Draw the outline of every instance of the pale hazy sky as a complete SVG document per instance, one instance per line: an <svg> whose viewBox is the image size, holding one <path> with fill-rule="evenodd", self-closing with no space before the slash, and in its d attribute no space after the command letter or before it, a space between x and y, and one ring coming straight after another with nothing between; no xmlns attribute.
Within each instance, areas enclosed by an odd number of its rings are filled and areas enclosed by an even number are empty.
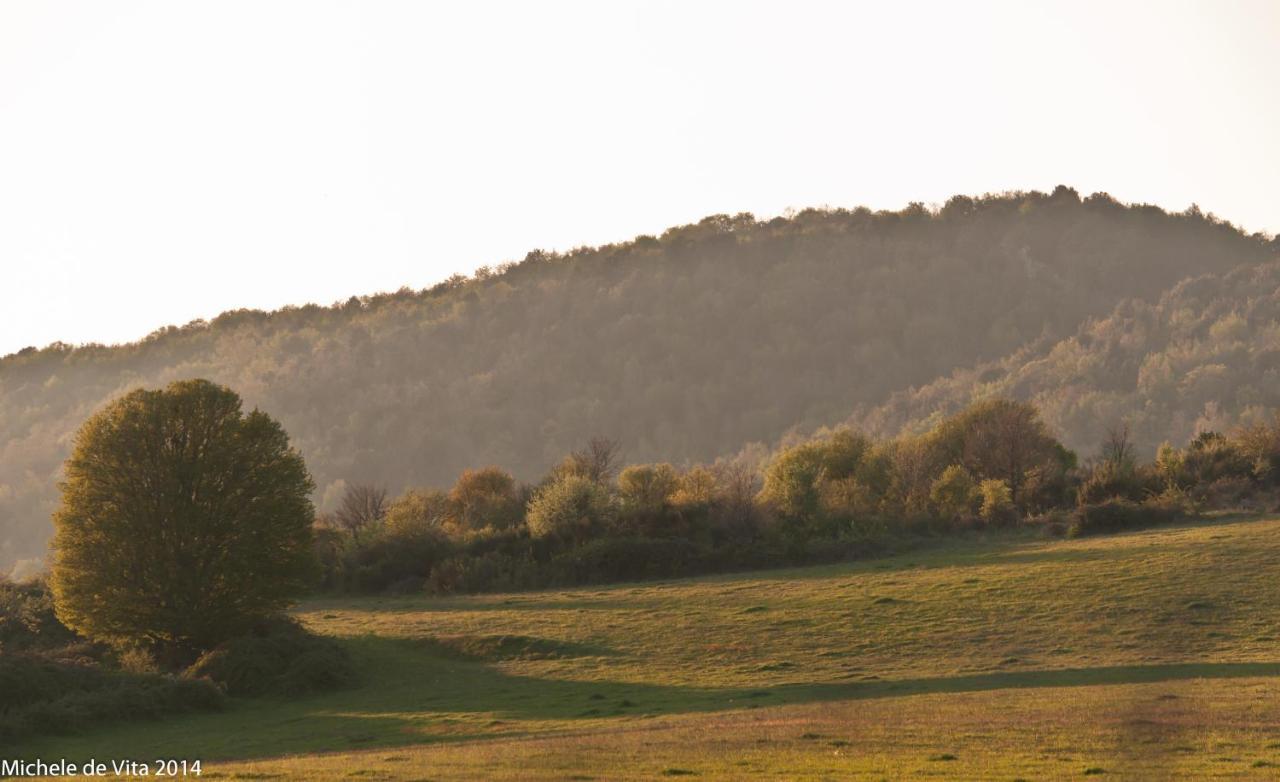
<svg viewBox="0 0 1280 782"><path fill-rule="evenodd" d="M235 307L269 308L431 283L540 249L623 240L723 211L775 215L790 207L821 205L898 208L913 200L939 204L952 194L1071 186L1181 210L1193 202L1252 231L1280 232L1280 2L1134 2L626 3L82 2L0 3L0 354L47 342L123 341Z"/></svg>

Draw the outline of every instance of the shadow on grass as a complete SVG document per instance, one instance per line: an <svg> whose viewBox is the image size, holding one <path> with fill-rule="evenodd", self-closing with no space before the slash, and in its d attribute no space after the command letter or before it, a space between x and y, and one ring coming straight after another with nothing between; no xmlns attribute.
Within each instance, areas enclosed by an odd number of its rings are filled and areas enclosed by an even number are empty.
<svg viewBox="0 0 1280 782"><path fill-rule="evenodd" d="M699 713L831 701L1028 688L1143 683L1199 678L1216 679L1280 676L1280 663L1240 663L1141 665L1039 671L996 672L952 677L784 685L758 688L720 688L606 681L563 680L510 675L487 663L440 657L419 643L375 637L347 641L367 679L359 688L293 701L239 701L227 712L98 730L89 734L39 742L18 756L79 758L97 757L173 757L205 760L265 758L284 755L548 734L582 729L617 730L651 716Z"/></svg>

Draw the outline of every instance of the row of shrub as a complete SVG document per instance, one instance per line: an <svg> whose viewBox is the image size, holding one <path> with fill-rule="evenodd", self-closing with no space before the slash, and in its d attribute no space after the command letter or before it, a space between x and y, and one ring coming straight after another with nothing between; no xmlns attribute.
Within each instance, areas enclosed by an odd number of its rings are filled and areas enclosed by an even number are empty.
<svg viewBox="0 0 1280 782"><path fill-rule="evenodd" d="M1163 447L1152 462L1140 462L1123 426L1113 431L1097 456L1083 465L1045 427L1033 405L998 399L980 402L918 434L878 441L848 430L828 431L755 461L741 459L679 469L665 463L619 466L617 443L599 438L567 457L539 483L525 486L497 467L465 471L450 490L412 489L393 500L368 485L350 486L338 510L317 520L317 548L325 591L426 591L437 593L527 589L808 563L871 555L919 538L1039 522L1079 535L1149 525L1212 507L1268 503L1280 479L1280 423L1225 435L1204 432L1185 448Z"/></svg>
<svg viewBox="0 0 1280 782"><path fill-rule="evenodd" d="M1185 513L1185 508L1177 503L1158 498L1137 502L1122 498L1112 498L1099 503L1082 505L1072 513L1070 523L1066 530L1069 537L1077 537L1150 527L1171 522Z"/></svg>

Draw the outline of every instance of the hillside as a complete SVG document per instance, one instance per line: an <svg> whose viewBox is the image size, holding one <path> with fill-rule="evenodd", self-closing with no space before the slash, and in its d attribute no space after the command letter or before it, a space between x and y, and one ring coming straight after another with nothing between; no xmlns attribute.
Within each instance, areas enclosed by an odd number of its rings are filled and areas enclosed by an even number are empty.
<svg viewBox="0 0 1280 782"><path fill-rule="evenodd" d="M787 433L829 424L884 402L893 393L1010 354L1037 340L1055 343L1129 299L1154 299L1189 275L1217 274L1274 257L1275 244L1193 210L1178 215L1059 188L1052 193L1017 193L979 198L956 197L934 212L916 204L902 211L811 210L762 222L749 215L716 216L635 241L560 254L533 252L524 260L426 289L352 299L342 304L227 313L211 321L163 329L135 345L30 348L0 360L0 567L44 552L59 472L76 428L96 407L127 389L201 376L227 385L283 422L308 461L325 505L339 492L342 480L375 481L396 492L410 485L446 485L465 467L496 463L532 480L569 450L595 434L621 439L629 460L704 461ZM1088 442L1093 422L1069 420L1068 442Z"/></svg>
<svg viewBox="0 0 1280 782"><path fill-rule="evenodd" d="M436 599L422 596L313 601L298 612L312 630L342 640L362 668L362 687L303 699L244 701L224 712L104 728L84 735L39 741L27 749L34 757L202 757L206 773L242 778L514 779L720 777L775 774L793 778L883 779L928 774L967 779L1060 778L1103 772L1123 778L1268 778L1280 760L1277 612L1280 584L1271 576L1280 557L1280 520L1235 518L1101 538L1046 541L1006 533L872 562L594 589Z"/></svg>
<svg viewBox="0 0 1280 782"><path fill-rule="evenodd" d="M1280 406L1280 263L1269 263L1186 279L1155 301L1125 300L1108 317L1087 321L1074 336L1019 350L1001 360L982 363L916 389L895 393L887 403L853 416L848 423L873 432L884 433L923 428L937 416L956 411L975 400L987 397L1010 397L1033 402L1051 427L1064 434L1067 445L1088 454L1094 451L1109 427L1126 421L1137 445L1148 458L1163 440L1180 445L1202 430L1228 432L1237 426L1269 421Z"/></svg>

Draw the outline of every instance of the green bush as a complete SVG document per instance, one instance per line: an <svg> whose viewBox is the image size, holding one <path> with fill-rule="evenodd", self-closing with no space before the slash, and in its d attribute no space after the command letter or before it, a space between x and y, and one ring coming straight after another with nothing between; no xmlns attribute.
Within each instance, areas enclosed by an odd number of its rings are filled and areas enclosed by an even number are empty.
<svg viewBox="0 0 1280 782"><path fill-rule="evenodd" d="M939 516L947 522L954 522L972 515L976 505L981 499L977 486L968 472L960 465L950 465L932 482L930 490L930 500Z"/></svg>
<svg viewBox="0 0 1280 782"><path fill-rule="evenodd" d="M1011 491L1006 481L997 479L982 480L978 487L978 494L981 499L980 516L988 526L1008 526L1016 523L1018 517L1016 508L1013 503Z"/></svg>
<svg viewBox="0 0 1280 782"><path fill-rule="evenodd" d="M280 619L269 622L255 629L253 634L225 642L202 656L184 672L183 677L189 680L207 680L216 684L228 694L237 697L296 696L348 686L356 680L354 667L345 650L336 641L313 635L293 621Z"/></svg>
<svg viewBox="0 0 1280 782"><path fill-rule="evenodd" d="M607 527L614 517L614 507L607 491L600 485L585 477L570 475L558 479L543 487L529 503L526 521L530 534L535 538L557 538L583 543Z"/></svg>

